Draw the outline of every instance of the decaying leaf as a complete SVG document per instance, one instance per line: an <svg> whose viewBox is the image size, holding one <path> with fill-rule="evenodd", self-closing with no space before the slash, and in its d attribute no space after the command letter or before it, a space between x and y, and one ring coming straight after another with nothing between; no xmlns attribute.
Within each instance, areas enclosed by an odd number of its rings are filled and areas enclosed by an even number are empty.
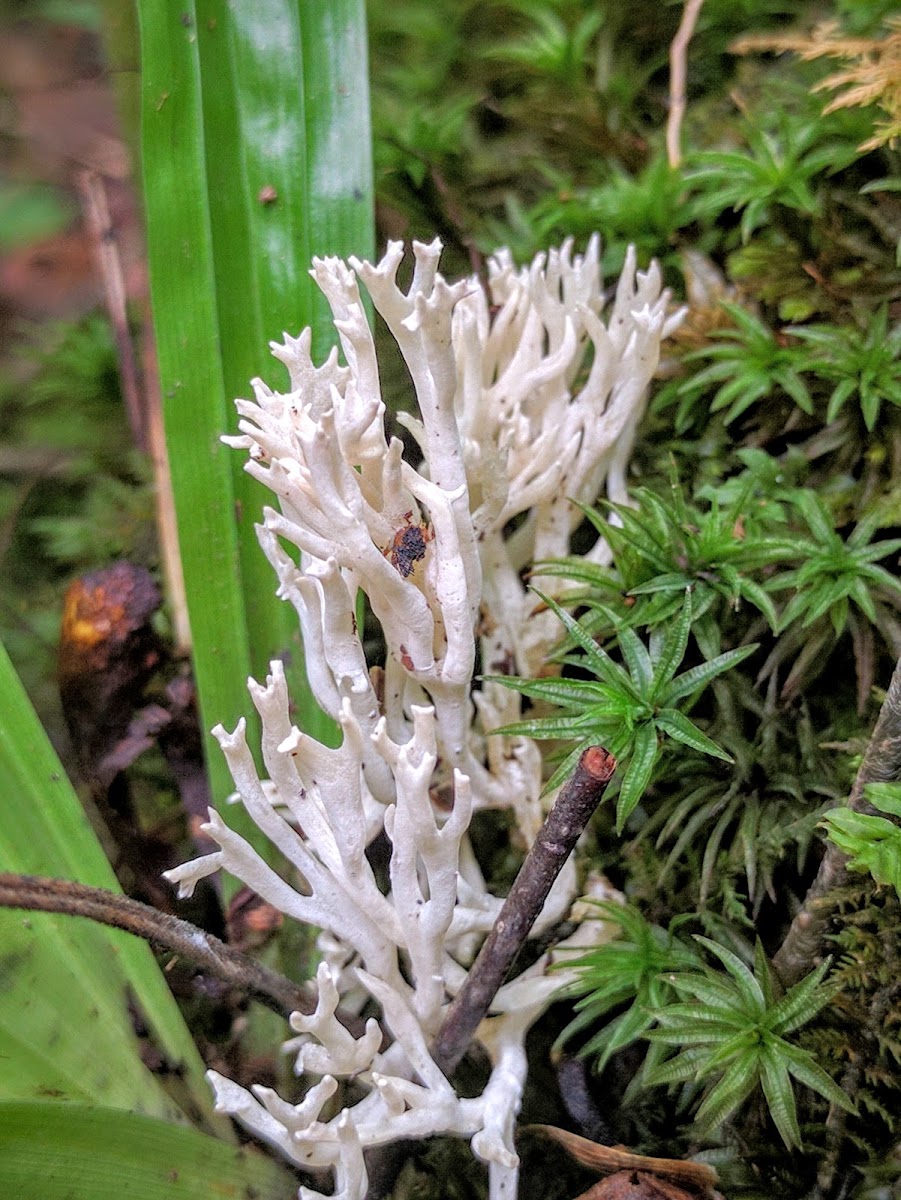
<svg viewBox="0 0 901 1200"><path fill-rule="evenodd" d="M609 1177L577 1200L681 1200L689 1196L716 1197L717 1172L708 1165L687 1160L650 1157L634 1154L620 1146L605 1146L555 1126L535 1124L526 1128L556 1140L578 1163Z"/></svg>
<svg viewBox="0 0 901 1200"><path fill-rule="evenodd" d="M627 1170L617 1172L602 1180L575 1200L694 1200L697 1195L696 1191L691 1192L661 1177L644 1171Z"/></svg>

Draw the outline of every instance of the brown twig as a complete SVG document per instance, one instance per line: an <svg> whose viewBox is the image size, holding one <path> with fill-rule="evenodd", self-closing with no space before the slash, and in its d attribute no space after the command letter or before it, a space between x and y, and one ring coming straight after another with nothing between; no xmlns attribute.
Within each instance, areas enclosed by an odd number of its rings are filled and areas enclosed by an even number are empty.
<svg viewBox="0 0 901 1200"><path fill-rule="evenodd" d="M107 312L114 337L123 396L135 445L150 455L156 487L157 520L163 572L165 576L177 651L186 655L190 653L191 639L183 574L179 551L165 436L162 425L162 408L152 330L146 296L141 306L143 313L143 362L139 362L128 322L126 283L117 241L108 206L105 181L97 172L87 169L77 173L76 182L81 198L85 220L102 285Z"/></svg>
<svg viewBox="0 0 901 1200"><path fill-rule="evenodd" d="M794 918L783 943L773 960L774 966L786 988L796 982L816 966L821 955L824 936L834 910L834 904L830 894L848 881L847 856L834 843L828 842L816 878L808 891L802 906ZM871 814L875 811L864 798L864 789L868 783L893 781L901 777L901 659L896 667L871 738L857 773L848 802L852 810Z"/></svg>
<svg viewBox="0 0 901 1200"><path fill-rule="evenodd" d="M0 873L0 907L57 913L82 917L131 933L188 961L198 969L250 994L281 1016L296 1011L310 1014L316 1004L304 989L188 922L164 913L124 895L66 880L6 873Z"/></svg>
<svg viewBox="0 0 901 1200"><path fill-rule="evenodd" d="M594 745L583 752L573 774L562 789L526 857L492 929L482 947L463 986L450 1005L432 1050L433 1058L445 1074L450 1075L462 1059L477 1029L542 908L553 883L602 798L615 769L616 761L605 749Z"/></svg>
<svg viewBox="0 0 901 1200"><path fill-rule="evenodd" d="M127 320L125 278L107 202L105 182L94 170L83 170L76 173L76 183L81 197L86 225L103 288L105 303L115 342L122 391L135 445L142 450L147 450L144 405L139 366Z"/></svg>
<svg viewBox="0 0 901 1200"><path fill-rule="evenodd" d="M192 643L188 614L186 591L179 547L173 490L163 420L158 366L149 307L146 298L143 306L143 360L146 403L148 448L154 475L157 518L158 540L175 645L175 652L186 657L190 655Z"/></svg>
<svg viewBox="0 0 901 1200"><path fill-rule="evenodd" d="M704 0L685 0L681 21L671 44L669 54L670 67L669 108L666 130L666 144L669 167L676 169L681 165L681 127L686 107L687 52Z"/></svg>

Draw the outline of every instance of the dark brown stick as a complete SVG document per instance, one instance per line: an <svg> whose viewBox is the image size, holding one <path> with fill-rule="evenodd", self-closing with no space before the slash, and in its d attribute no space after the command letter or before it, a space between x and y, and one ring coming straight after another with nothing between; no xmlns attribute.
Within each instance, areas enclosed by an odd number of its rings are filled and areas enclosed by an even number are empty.
<svg viewBox="0 0 901 1200"><path fill-rule="evenodd" d="M0 907L57 913L83 917L131 933L184 958L198 969L250 994L271 1009L284 1016L297 1011L308 1014L315 1010L315 1003L307 992L285 977L260 964L192 924L123 895L65 880L5 873L0 873Z"/></svg>
<svg viewBox="0 0 901 1200"><path fill-rule="evenodd" d="M835 908L829 894L848 881L847 856L831 841L827 846L816 877L790 927L783 943L773 960L773 965L786 988L796 982L817 965L822 953L824 936ZM876 811L865 801L864 790L868 783L893 781L901 778L901 659L895 670L870 741L857 773L847 805L855 811L872 814Z"/></svg>
<svg viewBox="0 0 901 1200"><path fill-rule="evenodd" d="M495 923L474 963L462 988L450 1005L432 1050L433 1058L445 1074L450 1075L462 1059L476 1030L539 914L553 883L602 798L615 769L616 761L605 749L594 745L584 751L573 774L564 786L520 869Z"/></svg>

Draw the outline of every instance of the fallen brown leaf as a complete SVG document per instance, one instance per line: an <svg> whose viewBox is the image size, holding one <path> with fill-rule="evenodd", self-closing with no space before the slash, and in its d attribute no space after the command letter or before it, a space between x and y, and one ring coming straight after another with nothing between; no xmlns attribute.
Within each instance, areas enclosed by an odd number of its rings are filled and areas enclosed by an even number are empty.
<svg viewBox="0 0 901 1200"><path fill-rule="evenodd" d="M549 1137L557 1142L579 1163L601 1174L609 1174L612 1178L602 1181L602 1185L612 1185L616 1180L616 1188L642 1186L645 1191L601 1190L599 1184L578 1200L660 1200L682 1200L688 1194L681 1188L690 1188L695 1195L714 1196L714 1187L718 1178L715 1170L707 1165L686 1160L658 1158L634 1154L620 1146L606 1146L554 1126L546 1125L529 1125L528 1129ZM673 1190L667 1181L682 1185ZM654 1185L658 1191L646 1190Z"/></svg>

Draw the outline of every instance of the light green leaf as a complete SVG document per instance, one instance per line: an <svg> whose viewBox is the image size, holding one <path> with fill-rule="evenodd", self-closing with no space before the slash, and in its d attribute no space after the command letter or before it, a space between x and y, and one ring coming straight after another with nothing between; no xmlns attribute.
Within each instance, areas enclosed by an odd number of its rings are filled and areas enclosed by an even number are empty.
<svg viewBox="0 0 901 1200"><path fill-rule="evenodd" d="M797 1116L796 1103L787 1066L779 1057L777 1052L769 1049L765 1049L760 1057L761 1082L770 1113L788 1150L802 1147L802 1141Z"/></svg>
<svg viewBox="0 0 901 1200"><path fill-rule="evenodd" d="M840 807L826 813L822 823L829 837L849 858L848 866L855 870L869 871L878 884L893 886L901 895L901 827L886 818L859 813L847 807Z"/></svg>
<svg viewBox="0 0 901 1200"><path fill-rule="evenodd" d="M765 1012L766 1003L763 991L760 984L749 969L736 954L710 939L701 935L695 935L695 940L701 944L723 964L736 983L738 993L750 1011L761 1016Z"/></svg>
<svg viewBox="0 0 901 1200"><path fill-rule="evenodd" d="M620 792L617 802L617 833L621 832L629 816L639 802L650 780L659 751L657 734L653 723L648 722L639 726L635 735L634 749L625 775L622 781Z"/></svg>
<svg viewBox="0 0 901 1200"><path fill-rule="evenodd" d="M707 1096L698 1110L696 1119L701 1125L714 1130L724 1123L739 1107L754 1089L758 1081L758 1071L756 1059L752 1054L735 1061Z"/></svg>
<svg viewBox="0 0 901 1200"><path fill-rule="evenodd" d="M882 812L886 813L901 819L901 786L897 783L884 783L871 783L866 786L864 792L866 799Z"/></svg>
<svg viewBox="0 0 901 1200"><path fill-rule="evenodd" d="M229 1137L229 1123L213 1114L212 1099L197 1050L148 945L135 937L66 916L0 910L0 943L3 947L4 985L0 993L0 1098L27 1099L50 1092L72 1099L144 1111L171 1120L186 1118L141 1059L129 1006L135 1003L166 1061L179 1072L193 1108L210 1127ZM4 649L0 646L0 849L0 871L55 876L119 891L118 882L54 751L27 698Z"/></svg>
<svg viewBox="0 0 901 1200"><path fill-rule="evenodd" d="M708 1007L713 1014L729 1010L734 1003L735 997L734 989L727 980L718 974L696 972L672 975L669 979L670 984L678 991L685 991ZM666 1012L671 1013L674 1006L668 1006ZM700 1011L692 1008L690 1012Z"/></svg>
<svg viewBox="0 0 901 1200"><path fill-rule="evenodd" d="M618 643L629 671L643 693L648 690L652 682L654 669L647 650L638 637L630 628L619 628L617 635Z"/></svg>
<svg viewBox="0 0 901 1200"><path fill-rule="evenodd" d="M0 1103L0 1195L21 1200L163 1200L204 1200L255 1197L259 1200L292 1200L297 1191L297 1182L286 1168L249 1148L236 1148L196 1131L142 1115L72 1103L44 1102Z"/></svg>
<svg viewBox="0 0 901 1200"><path fill-rule="evenodd" d="M779 1052L790 1074L805 1086L819 1093L829 1102L850 1112L856 1112L856 1107L848 1096L838 1085L816 1062L811 1053L793 1045L780 1046Z"/></svg>
<svg viewBox="0 0 901 1200"><path fill-rule="evenodd" d="M830 1002L837 990L833 987L824 985L823 981L831 966L831 958L827 958L823 963L801 981L795 985L780 999L771 1012L770 1028L782 1036L795 1030L807 1023Z"/></svg>
<svg viewBox="0 0 901 1200"><path fill-rule="evenodd" d="M692 616L691 596L687 592L682 610L668 631L661 648L659 658L655 663L654 681L648 698L656 699L670 681L684 658L687 645Z"/></svg>
<svg viewBox="0 0 901 1200"><path fill-rule="evenodd" d="M713 679L736 666L756 651L759 644L755 643L748 646L741 647L728 651L677 676L664 691L664 702L669 705L680 699L691 695L706 685Z"/></svg>
<svg viewBox="0 0 901 1200"><path fill-rule="evenodd" d="M703 1048L691 1047L675 1057L655 1067L647 1072L646 1081L650 1086L663 1085L697 1079L699 1067L706 1056L706 1052Z"/></svg>
<svg viewBox="0 0 901 1200"><path fill-rule="evenodd" d="M655 725L674 739L698 751L731 763L731 757L704 734L682 713L672 708L662 709L655 719Z"/></svg>
<svg viewBox="0 0 901 1200"><path fill-rule="evenodd" d="M561 621L572 638L584 651L592 671L609 686L617 688L626 695L636 700L640 698L633 682L628 675L585 631L577 621L550 597L543 594L536 589L536 594L542 599Z"/></svg>
<svg viewBox="0 0 901 1200"><path fill-rule="evenodd" d="M320 352L326 349L327 306L308 277L311 254L371 255L373 236L364 0L340 0L324 5L275 0L235 5L222 0L188 0L179 7L138 0L142 72L142 156L152 301L166 430L203 725L207 731L219 721L232 728L242 713L250 719L249 743L254 746L256 717L244 691L247 675L264 676L271 658L286 660L300 725L318 737L335 737L305 685L297 623L290 606L276 599L273 575L256 542L253 526L270 494L245 474L241 455L220 445L220 434L235 431L234 396L247 395L251 377L281 371L270 365L268 341L312 324ZM230 793L232 782L215 742L206 742L215 799ZM223 815L267 853L241 806L230 806Z"/></svg>

